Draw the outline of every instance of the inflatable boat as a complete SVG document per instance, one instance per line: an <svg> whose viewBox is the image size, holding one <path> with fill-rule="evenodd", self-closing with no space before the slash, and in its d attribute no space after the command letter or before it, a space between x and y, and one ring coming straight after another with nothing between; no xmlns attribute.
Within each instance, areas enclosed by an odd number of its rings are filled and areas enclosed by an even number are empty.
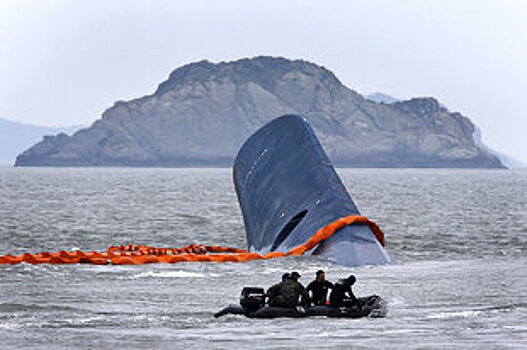
<svg viewBox="0 0 527 350"><path fill-rule="evenodd" d="M240 305L230 305L215 314L214 317L217 318L226 315L243 315L250 318L279 318L283 317L294 318L298 318L322 316L334 318L351 318L374 317L384 317L387 312L387 306L385 302L381 297L374 295L366 297L358 298L358 306L337 308L328 305L316 306L305 308L290 308L274 307L266 305L265 300L265 296L263 288L253 287L245 287L242 291L240 299Z"/></svg>
<svg viewBox="0 0 527 350"><path fill-rule="evenodd" d="M236 157L233 169L234 184L244 220L249 250L253 252L264 253L277 251L286 252L292 248L306 242L317 230L340 218L352 215L360 215L359 211L340 179L306 119L295 115L286 115L273 120L254 133L242 146ZM309 253L325 257L340 265L351 266L383 264L390 262L390 258L370 228L363 224L355 224L343 228L313 249Z"/></svg>

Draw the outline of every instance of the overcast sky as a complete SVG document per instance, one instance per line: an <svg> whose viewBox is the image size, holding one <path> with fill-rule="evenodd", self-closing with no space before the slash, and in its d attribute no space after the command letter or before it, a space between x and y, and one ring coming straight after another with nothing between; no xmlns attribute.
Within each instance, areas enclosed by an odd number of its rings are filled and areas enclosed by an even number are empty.
<svg viewBox="0 0 527 350"><path fill-rule="evenodd" d="M42 125L90 124L117 100L127 100L149 94L176 68L184 64L203 59L217 62L261 55L269 55L313 61L333 71L345 85L361 93L383 92L402 99L418 96L434 96L450 109L463 113L482 129L484 141L491 147L527 163L527 1L428 1L422 0L400 1L273 1L200 1L110 1L44 1L0 0L0 118Z"/></svg>

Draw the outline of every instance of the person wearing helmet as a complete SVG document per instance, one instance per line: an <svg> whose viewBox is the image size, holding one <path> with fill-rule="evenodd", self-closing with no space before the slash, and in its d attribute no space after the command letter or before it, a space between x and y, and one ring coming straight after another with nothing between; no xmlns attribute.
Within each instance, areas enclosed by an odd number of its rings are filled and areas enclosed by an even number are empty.
<svg viewBox="0 0 527 350"><path fill-rule="evenodd" d="M330 295L330 302L331 306L338 308L343 307L352 307L356 305L360 308L361 306L358 300L353 293L351 288L356 281L356 277L354 275L350 275L348 278L337 281L334 286Z"/></svg>

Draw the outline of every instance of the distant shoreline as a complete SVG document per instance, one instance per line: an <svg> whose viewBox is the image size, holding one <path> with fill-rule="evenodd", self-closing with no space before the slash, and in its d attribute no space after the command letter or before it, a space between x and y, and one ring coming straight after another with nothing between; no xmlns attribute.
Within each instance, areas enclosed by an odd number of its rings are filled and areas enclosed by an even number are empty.
<svg viewBox="0 0 527 350"><path fill-rule="evenodd" d="M162 169L201 170L232 170L232 167L212 166L198 166L192 167L188 166L172 167L165 167L147 166L143 167L131 166L16 166L12 164L5 164L0 163L0 168L27 169L91 169L135 169L140 170L145 169ZM509 168L488 168L466 167L360 167L336 166L334 167L338 169L363 170L464 170L468 171L475 170L486 170L499 171L508 170L512 171L521 170L527 170L527 167Z"/></svg>

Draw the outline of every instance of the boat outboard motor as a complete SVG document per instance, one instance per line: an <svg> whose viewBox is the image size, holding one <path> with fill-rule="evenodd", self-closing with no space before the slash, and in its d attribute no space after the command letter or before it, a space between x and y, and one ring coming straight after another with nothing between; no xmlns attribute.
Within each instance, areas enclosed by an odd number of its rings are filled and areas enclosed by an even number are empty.
<svg viewBox="0 0 527 350"><path fill-rule="evenodd" d="M265 296L264 289L259 287L243 287L240 298L240 306L244 309L245 313L251 313L256 311L264 306L265 302Z"/></svg>

